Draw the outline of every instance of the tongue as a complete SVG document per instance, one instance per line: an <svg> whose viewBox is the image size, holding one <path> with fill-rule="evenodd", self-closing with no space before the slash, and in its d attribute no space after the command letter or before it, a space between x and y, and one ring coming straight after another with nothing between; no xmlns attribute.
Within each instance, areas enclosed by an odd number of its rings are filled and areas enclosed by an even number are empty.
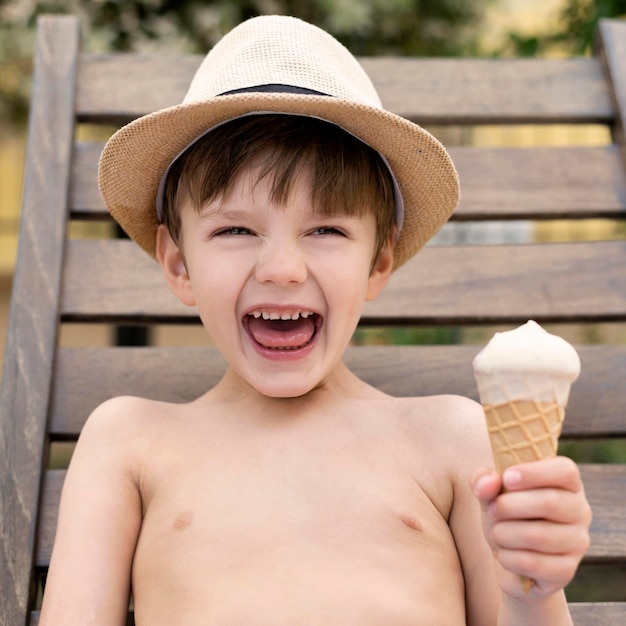
<svg viewBox="0 0 626 626"><path fill-rule="evenodd" d="M311 317L307 318L300 318L297 320L267 320L251 317L248 324L251 333L253 337L257 342L265 347L278 349L283 348L297 348L303 346L311 340L315 331L315 325Z"/></svg>

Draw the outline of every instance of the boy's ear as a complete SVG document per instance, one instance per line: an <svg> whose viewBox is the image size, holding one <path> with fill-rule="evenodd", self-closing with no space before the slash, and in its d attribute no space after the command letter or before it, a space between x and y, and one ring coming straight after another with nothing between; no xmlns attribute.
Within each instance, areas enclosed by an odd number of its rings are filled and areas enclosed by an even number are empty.
<svg viewBox="0 0 626 626"><path fill-rule="evenodd" d="M368 281L368 287L366 295L366 301L374 301L386 285L389 279L393 269L394 257L393 258L395 238L392 233L381 250L372 268Z"/></svg>
<svg viewBox="0 0 626 626"><path fill-rule="evenodd" d="M156 256L170 290L178 297L180 301L189 306L193 306L196 304L190 280L183 255L178 245L174 242L168 229L163 225L159 225L157 232L156 251Z"/></svg>

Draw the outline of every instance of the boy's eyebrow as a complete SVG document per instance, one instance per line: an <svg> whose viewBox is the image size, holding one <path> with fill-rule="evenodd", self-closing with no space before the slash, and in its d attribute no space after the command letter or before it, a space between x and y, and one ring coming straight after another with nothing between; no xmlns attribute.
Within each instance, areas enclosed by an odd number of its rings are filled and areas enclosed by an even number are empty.
<svg viewBox="0 0 626 626"><path fill-rule="evenodd" d="M237 209L226 209L221 204L216 206L210 207L205 206L200 210L199 215L200 219L208 219L219 215L220 216L229 219L237 220L251 217L250 216L249 212Z"/></svg>

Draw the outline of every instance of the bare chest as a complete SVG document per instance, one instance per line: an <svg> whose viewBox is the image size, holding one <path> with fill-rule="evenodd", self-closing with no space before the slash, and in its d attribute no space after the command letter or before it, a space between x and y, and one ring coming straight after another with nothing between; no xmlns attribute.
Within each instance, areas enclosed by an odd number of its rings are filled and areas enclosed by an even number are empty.
<svg viewBox="0 0 626 626"><path fill-rule="evenodd" d="M205 623L259 623L259 613L276 611L269 607L287 596L298 611L313 611L319 624L323 611L350 598L364 609L371 603L370 615L387 607L393 611L425 602L431 585L452 584L452 596L462 597L458 559L445 517L431 499L438 486L429 483L428 495L404 460L380 442L374 443L366 438L354 441L303 441L299 447L287 441L220 440L203 452L193 446L182 457L171 453L157 475L148 477L144 521L135 557L133 580L136 603L145 598L172 597L172 588L181 597L176 601L197 609L206 617L211 611L228 616ZM245 606L256 606L256 617L229 613L241 603L241 594L248 596ZM362 615L344 618L343 623L367 623ZM404 623L380 614L378 623ZM295 623L287 618L270 623ZM440 567L443 574L440 581L436 573ZM426 482L435 479L425 474Z"/></svg>

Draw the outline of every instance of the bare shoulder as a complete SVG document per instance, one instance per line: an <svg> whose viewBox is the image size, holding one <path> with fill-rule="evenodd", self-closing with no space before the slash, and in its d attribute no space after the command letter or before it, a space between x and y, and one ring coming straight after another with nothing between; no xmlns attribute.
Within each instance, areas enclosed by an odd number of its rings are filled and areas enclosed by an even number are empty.
<svg viewBox="0 0 626 626"><path fill-rule="evenodd" d="M78 441L77 450L89 454L99 449L111 460L123 464L133 459L137 460L144 442L150 437L150 432L164 422L166 415L175 413L174 405L132 396L120 396L108 400L96 407L85 422Z"/></svg>
<svg viewBox="0 0 626 626"><path fill-rule="evenodd" d="M438 395L423 397L402 399L407 417L406 421L409 434L419 439L422 448L436 450L440 461L465 472L467 468L483 464L490 465L492 461L484 412L480 404L469 398L456 395Z"/></svg>
<svg viewBox="0 0 626 626"><path fill-rule="evenodd" d="M154 401L132 396L119 396L107 400L94 409L87 419L81 433L80 438L84 440L98 439L118 435L123 436L144 425L148 415L153 412L157 405Z"/></svg>
<svg viewBox="0 0 626 626"><path fill-rule="evenodd" d="M485 420L483 410L480 404L469 398L457 395L448 394L400 399L409 420L417 425L428 424L428 430L436 436L446 437L452 432L458 434L463 431L475 432L482 436L485 432Z"/></svg>

